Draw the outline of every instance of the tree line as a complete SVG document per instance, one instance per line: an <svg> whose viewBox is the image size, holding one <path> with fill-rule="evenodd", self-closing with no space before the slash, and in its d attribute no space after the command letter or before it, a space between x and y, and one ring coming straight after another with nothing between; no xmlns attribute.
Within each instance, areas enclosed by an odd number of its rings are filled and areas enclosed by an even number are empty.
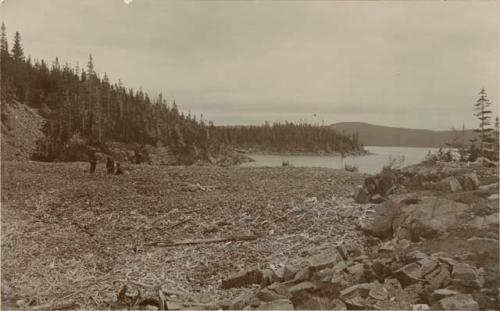
<svg viewBox="0 0 500 311"><path fill-rule="evenodd" d="M40 114L48 120L43 129L44 139L40 141L36 158L42 160L74 160L67 157L76 142L81 146L93 146L97 148L105 148L105 143L111 141L118 142L168 146L179 158L192 159L206 159L211 155L220 154L227 146L264 149L275 151L288 151L293 150L314 151L356 150L360 148L356 139L336 133L331 129L305 124L297 124L289 123L247 127L217 127L211 122L207 122L200 117L180 112L174 99L170 105L161 94L153 99L144 91L125 87L121 82L115 83L110 82L105 72L102 76L96 72L91 54L84 69L67 63L61 64L57 57L50 65L44 61L25 56L19 32L15 32L12 49L9 49L5 26L2 22L0 38L1 98L3 103L20 102L39 109Z"/></svg>
<svg viewBox="0 0 500 311"><path fill-rule="evenodd" d="M340 134L327 127L322 127L304 123L296 124L287 122L271 124L267 122L262 126L235 126L217 127L213 132L220 140L229 145L240 148L247 149L256 149L257 151L274 152L278 153L283 152L301 152L322 153L342 152L349 153L353 151L360 151L362 148L358 141L358 135L354 134L350 136Z"/></svg>

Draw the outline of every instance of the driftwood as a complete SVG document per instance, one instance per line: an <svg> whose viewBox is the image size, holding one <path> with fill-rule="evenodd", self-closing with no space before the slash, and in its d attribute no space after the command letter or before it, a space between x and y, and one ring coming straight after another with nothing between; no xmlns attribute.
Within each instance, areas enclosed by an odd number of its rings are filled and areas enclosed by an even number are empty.
<svg viewBox="0 0 500 311"><path fill-rule="evenodd" d="M83 232L87 234L92 237L94 237L94 234L88 229L84 226L83 226L76 221L74 221L71 223Z"/></svg>
<svg viewBox="0 0 500 311"><path fill-rule="evenodd" d="M158 305L159 310L168 310L167 305L165 298L161 289L158 290L159 302L159 307Z"/></svg>
<svg viewBox="0 0 500 311"><path fill-rule="evenodd" d="M76 306L76 304L74 300L65 300L67 301L62 301L53 303L49 303L41 305L35 306L29 310L60 310L69 309L75 306Z"/></svg>
<svg viewBox="0 0 500 311"><path fill-rule="evenodd" d="M144 245L151 246L169 247L181 245L206 244L233 241L245 241L256 240L261 236L253 235L245 235L243 236L232 236L223 238L201 239L190 239L173 241L155 242L147 243Z"/></svg>
<svg viewBox="0 0 500 311"><path fill-rule="evenodd" d="M174 228L185 223L189 222L191 219L192 218L188 218L186 219L181 221L177 223L166 228L167 230L170 229Z"/></svg>

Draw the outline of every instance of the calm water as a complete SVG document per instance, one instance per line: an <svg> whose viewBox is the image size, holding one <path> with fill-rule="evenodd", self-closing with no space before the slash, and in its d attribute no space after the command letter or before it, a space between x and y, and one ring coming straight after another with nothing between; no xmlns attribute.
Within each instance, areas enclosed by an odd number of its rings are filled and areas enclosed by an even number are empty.
<svg viewBox="0 0 500 311"><path fill-rule="evenodd" d="M436 148L391 147L365 146L365 149L374 154L371 155L359 156L354 156L348 157L343 160L339 157L327 156L270 155L250 155L256 162L246 163L241 166L281 166L283 161L289 161L293 166L300 167L326 167L340 169L345 165L356 165L360 172L374 174L379 173L383 166L388 164L391 158L396 160L399 164L403 158L402 166L412 165L421 162L425 157L429 150L436 151Z"/></svg>

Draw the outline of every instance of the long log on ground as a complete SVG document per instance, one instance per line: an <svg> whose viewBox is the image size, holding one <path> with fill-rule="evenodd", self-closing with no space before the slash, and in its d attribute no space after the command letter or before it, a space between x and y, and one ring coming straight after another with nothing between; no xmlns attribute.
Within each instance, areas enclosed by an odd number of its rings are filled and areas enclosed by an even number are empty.
<svg viewBox="0 0 500 311"><path fill-rule="evenodd" d="M181 245L205 244L235 241L245 241L256 240L261 236L253 235L244 235L242 236L234 236L222 238L202 239L192 239L172 241L146 243L145 246L152 246L169 247Z"/></svg>
<svg viewBox="0 0 500 311"><path fill-rule="evenodd" d="M71 308L75 306L76 306L74 300L68 300L64 301L52 303L51 303L35 306L29 310L62 310Z"/></svg>
<svg viewBox="0 0 500 311"><path fill-rule="evenodd" d="M183 224L188 222L191 221L191 218L187 218L187 219L181 221L177 223L166 228L168 230L176 227Z"/></svg>

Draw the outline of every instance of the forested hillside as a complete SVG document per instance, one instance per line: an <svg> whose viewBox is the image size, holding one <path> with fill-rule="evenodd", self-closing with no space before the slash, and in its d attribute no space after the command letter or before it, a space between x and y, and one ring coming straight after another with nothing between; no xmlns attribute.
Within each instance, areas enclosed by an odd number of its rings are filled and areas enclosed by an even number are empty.
<svg viewBox="0 0 500 311"><path fill-rule="evenodd" d="M271 125L267 123L262 126L236 126L216 127L215 131L219 137L232 146L247 149L251 148L257 151L283 153L289 152L296 153L306 152L313 153L326 153L339 152L354 153L362 151L362 147L358 143L358 137L356 133L349 136L345 135L341 135L327 127L321 127L308 124L297 124L285 122Z"/></svg>
<svg viewBox="0 0 500 311"><path fill-rule="evenodd" d="M141 146L148 145L160 145L168 147L173 154L188 163L198 160L208 160L212 156L224 153L228 146L249 148L254 147L263 150L280 151L297 150L310 152L342 150L349 151L358 149L357 142L330 130L309 125L295 125L291 123L268 125L257 127L216 127L210 122L206 123L202 118L180 112L174 100L167 104L167 100L160 95L156 98L151 98L146 92L125 87L120 81L112 84L105 73L101 75L96 72L91 54L85 67L71 66L67 63L62 64L57 57L50 65L45 60L38 60L27 57L23 49L19 32L15 33L13 45L10 50L4 23L2 23L0 42L1 58L1 101L7 105L17 101L37 109L46 120L43 130L45 137L39 140L34 158L41 160L75 160L78 154L85 154L84 150L91 146L106 153L106 142L134 143ZM2 119L8 119L6 109L2 109Z"/></svg>

